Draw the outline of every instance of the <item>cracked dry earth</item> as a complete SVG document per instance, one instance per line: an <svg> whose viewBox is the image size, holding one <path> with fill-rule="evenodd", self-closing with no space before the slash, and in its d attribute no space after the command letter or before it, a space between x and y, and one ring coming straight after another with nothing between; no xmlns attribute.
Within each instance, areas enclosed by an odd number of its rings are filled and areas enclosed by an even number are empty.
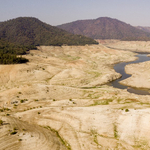
<svg viewBox="0 0 150 150"><path fill-rule="evenodd" d="M38 150L94 150L113 149L118 150L122 149L129 150L145 149L146 150L150 149L150 132L149 128L150 122L150 96L146 95L144 96L128 93L126 90L116 89L105 84L122 76L113 70L113 64L125 61L132 61L136 58L133 52L114 50L99 44L100 45L84 46L63 46L61 47L45 46L38 47L38 50L31 50L29 55L24 56L30 60L27 64L13 65L0 65L0 150L27 150L31 149Z"/></svg>

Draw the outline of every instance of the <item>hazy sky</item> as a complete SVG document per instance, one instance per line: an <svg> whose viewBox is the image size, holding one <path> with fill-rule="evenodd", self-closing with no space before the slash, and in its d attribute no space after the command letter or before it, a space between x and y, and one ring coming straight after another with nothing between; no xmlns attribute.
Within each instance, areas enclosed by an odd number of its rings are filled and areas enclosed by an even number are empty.
<svg viewBox="0 0 150 150"><path fill-rule="evenodd" d="M35 17L51 25L58 25L78 20L91 19L95 19L99 17L108 17L115 18L132 25L137 26L150 26L150 0L0 0L0 22L3 21L22 16Z"/></svg>

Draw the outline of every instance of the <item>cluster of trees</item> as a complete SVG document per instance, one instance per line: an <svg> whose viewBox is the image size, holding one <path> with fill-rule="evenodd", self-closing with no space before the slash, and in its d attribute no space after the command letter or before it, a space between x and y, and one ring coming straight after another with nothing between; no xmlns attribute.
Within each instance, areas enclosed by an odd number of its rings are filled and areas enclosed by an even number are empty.
<svg viewBox="0 0 150 150"><path fill-rule="evenodd" d="M34 49L36 49L36 46L43 45L47 46L50 45L56 46L67 45L80 45L93 44L97 44L99 43L90 38L80 35L75 35L68 32L64 30L52 26L42 22L39 20L35 18L29 17L22 17L18 18L3 22L0 22L0 64L9 64L24 63L28 61L26 58L20 57L17 55L22 55L26 54L29 50Z"/></svg>
<svg viewBox="0 0 150 150"><path fill-rule="evenodd" d="M17 44L11 43L1 38L0 39L0 53L4 53L5 54L9 53L10 54L23 55L27 53L27 51L31 50L32 49L37 49L36 46L32 45L27 46L23 45L19 45Z"/></svg>
<svg viewBox="0 0 150 150"><path fill-rule="evenodd" d="M10 53L5 54L1 53L3 54L0 53L0 64L17 64L24 63L28 62L28 59L21 57L23 56L18 56L14 54L8 54Z"/></svg>
<svg viewBox="0 0 150 150"><path fill-rule="evenodd" d="M27 53L27 51L29 51L31 49L36 49L36 47L34 46L24 46L16 45L7 41L6 41L2 39L0 39L0 64L13 64L24 63L28 62L28 59L22 57L22 54L23 55ZM20 55L21 55L21 56L17 56Z"/></svg>

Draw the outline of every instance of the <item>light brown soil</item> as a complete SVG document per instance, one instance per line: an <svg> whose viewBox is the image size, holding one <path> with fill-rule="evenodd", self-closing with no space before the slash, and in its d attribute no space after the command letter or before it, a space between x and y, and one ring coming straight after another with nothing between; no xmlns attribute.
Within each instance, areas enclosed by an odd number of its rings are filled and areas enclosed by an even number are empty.
<svg viewBox="0 0 150 150"><path fill-rule="evenodd" d="M146 52L150 53L150 41L128 41L112 40L100 40L99 42L104 44L106 46L114 49L118 49L127 50L139 52Z"/></svg>
<svg viewBox="0 0 150 150"><path fill-rule="evenodd" d="M3 122L0 126L0 141L1 145L0 149L13 150L19 149L24 150L32 149L37 150L45 150L49 149L58 150L58 149L63 150L67 149L76 150L119 149L135 150L138 149L149 149L150 147L149 127L150 119L150 96L142 96L128 93L126 90L122 90L107 86L105 84L121 76L114 71L112 65L122 61L131 61L135 59L134 53L126 51L121 51L107 48L102 45L93 45L91 46L77 46L49 47L43 46L39 47L39 50L32 50L29 55L25 56L31 61L29 63L17 65L0 65L0 108L2 112L0 112L0 118ZM12 134L15 130L16 134Z"/></svg>
<svg viewBox="0 0 150 150"><path fill-rule="evenodd" d="M140 88L150 88L150 61L147 62L146 62L135 64L131 64L126 66L125 69L126 73L133 75L131 77L126 79L126 80L121 81L120 83L133 87ZM105 46L106 44L108 48L109 47L116 49L123 49L132 51L141 52L145 52L150 53L150 41L126 41L110 40L106 40L104 41L100 41L104 43ZM147 55L150 56L150 54Z"/></svg>
<svg viewBox="0 0 150 150"><path fill-rule="evenodd" d="M128 79L122 81L121 83L125 84L129 86L140 88L146 88L150 89L150 61L146 62L136 64L128 65L127 65L125 69L127 73L133 75L129 78L126 78Z"/></svg>

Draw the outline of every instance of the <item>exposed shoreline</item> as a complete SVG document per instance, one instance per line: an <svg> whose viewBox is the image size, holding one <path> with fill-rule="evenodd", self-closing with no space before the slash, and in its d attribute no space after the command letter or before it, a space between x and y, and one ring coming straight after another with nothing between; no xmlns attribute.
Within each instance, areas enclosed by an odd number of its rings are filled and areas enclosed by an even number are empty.
<svg viewBox="0 0 150 150"><path fill-rule="evenodd" d="M136 150L139 146L148 149L150 148L150 136L149 124L150 116L149 112L150 102L150 95L138 95L130 93L125 89L123 90L111 87L103 84L120 77L120 74L116 73L112 67L113 64L125 61L132 61L136 58L135 53L126 51L121 51L108 48L102 45L93 45L89 46L64 46L60 47L48 46L42 46L37 50L31 50L29 55L24 56L30 60L27 64L11 65L0 65L0 108L3 112L0 112L0 119L4 121L4 124L0 125L0 141L2 150L10 147L14 150L19 149L32 149L37 150L42 149L46 150L53 149L67 150L66 149L76 150L95 149L93 150L106 149L131 149ZM87 88L89 87L95 87L99 86L98 88ZM80 87L88 87L85 89Z"/></svg>
<svg viewBox="0 0 150 150"><path fill-rule="evenodd" d="M144 63L139 63L134 65L134 64L127 65L125 68L125 70L127 74L131 74L131 77L120 82L121 84L126 85L132 87L138 88L149 89L150 87L150 79L148 75L150 72L149 68L149 64L150 62L142 62ZM106 45L113 48L114 49L122 49L122 48L139 53L143 53L148 54L149 57L150 51L150 42L146 42L142 41L141 42L131 41L133 42L126 41L108 40L105 45Z"/></svg>
<svg viewBox="0 0 150 150"><path fill-rule="evenodd" d="M116 88L125 89L129 90L128 91L128 92L137 94L142 95L150 95L149 90L148 88L142 87L139 88L135 86L134 87L132 83L132 86L128 86L130 85L125 83L127 82L125 81L129 80L129 82L130 82L129 78L133 76L132 75L131 72L129 75L126 71L125 68L132 64L138 64L148 61L150 61L150 59L143 53L144 54L139 53L141 54L136 55L136 57L140 58L134 61L125 63L126 62L116 64L114 67L115 71L121 74L122 74L121 78L114 81L109 84Z"/></svg>
<svg viewBox="0 0 150 150"><path fill-rule="evenodd" d="M125 67L125 69L128 74L132 74L133 75L129 78L123 81L121 81L122 83L132 87L141 88L145 88L150 89L150 76L149 78L150 71L149 67L150 63L150 61L148 62L144 62L142 63L129 65Z"/></svg>

